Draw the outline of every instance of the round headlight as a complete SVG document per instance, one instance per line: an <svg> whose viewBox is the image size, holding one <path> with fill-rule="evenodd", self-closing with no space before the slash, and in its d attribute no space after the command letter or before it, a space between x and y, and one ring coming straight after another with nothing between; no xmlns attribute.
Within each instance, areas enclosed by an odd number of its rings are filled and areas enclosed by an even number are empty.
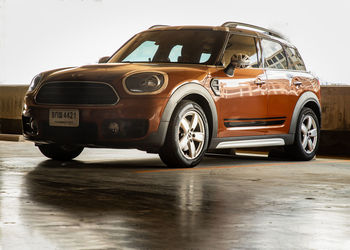
<svg viewBox="0 0 350 250"><path fill-rule="evenodd" d="M127 91L128 92L132 94L153 93L157 93L162 90L160 88L165 87L166 79L166 75L162 73L154 72L140 72L142 73L137 73L127 76L124 80L124 84Z"/></svg>
<svg viewBox="0 0 350 250"><path fill-rule="evenodd" d="M40 82L42 78L42 74L39 74L37 75L33 78L31 82L28 90L29 92L34 90L38 85Z"/></svg>

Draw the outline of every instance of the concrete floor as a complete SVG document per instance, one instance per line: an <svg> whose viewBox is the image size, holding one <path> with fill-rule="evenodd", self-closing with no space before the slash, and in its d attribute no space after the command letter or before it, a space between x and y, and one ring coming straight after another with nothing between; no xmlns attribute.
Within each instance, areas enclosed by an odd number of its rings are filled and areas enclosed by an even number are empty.
<svg viewBox="0 0 350 250"><path fill-rule="evenodd" d="M193 169L167 169L156 155L148 154L135 150L86 149L76 161L68 162L47 161L30 142L18 142L0 141L0 249L85 249L350 249L350 160L322 158L308 162L293 162L269 159L262 156L206 157L199 166Z"/></svg>

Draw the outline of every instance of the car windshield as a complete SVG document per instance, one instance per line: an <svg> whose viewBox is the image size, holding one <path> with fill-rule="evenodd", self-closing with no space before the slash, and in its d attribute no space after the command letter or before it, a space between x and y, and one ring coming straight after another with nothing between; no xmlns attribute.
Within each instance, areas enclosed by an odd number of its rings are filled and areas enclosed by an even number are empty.
<svg viewBox="0 0 350 250"><path fill-rule="evenodd" d="M224 43L227 33L223 31L203 30L196 30L189 29L185 30L160 30L142 32L134 37L128 42L116 53L112 57L108 62L111 63L127 62L156 63L173 63L196 64L214 65L217 60Z"/></svg>

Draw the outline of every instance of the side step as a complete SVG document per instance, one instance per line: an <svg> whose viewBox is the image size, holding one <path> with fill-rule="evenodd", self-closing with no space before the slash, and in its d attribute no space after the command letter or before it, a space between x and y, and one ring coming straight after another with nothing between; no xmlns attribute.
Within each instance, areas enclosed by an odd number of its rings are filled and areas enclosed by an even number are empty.
<svg viewBox="0 0 350 250"><path fill-rule="evenodd" d="M274 138L270 139L264 139L248 140L230 141L220 142L216 147L217 149L232 148L241 148L260 147L279 146L283 146L285 145L285 141L283 139L279 138Z"/></svg>

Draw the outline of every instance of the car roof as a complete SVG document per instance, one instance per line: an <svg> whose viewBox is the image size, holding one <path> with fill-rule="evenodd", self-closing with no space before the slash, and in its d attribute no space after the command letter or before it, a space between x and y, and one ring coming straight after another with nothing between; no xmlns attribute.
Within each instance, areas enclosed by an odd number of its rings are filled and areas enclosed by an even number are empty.
<svg viewBox="0 0 350 250"><path fill-rule="evenodd" d="M179 26L157 25L151 26L148 30L187 30L185 29L194 30L210 30L217 31L232 32L252 35L257 36L261 38L265 38L279 41L279 42L291 47L295 48L284 36L277 32L272 30L253 25L243 23L231 22L227 22L220 26L210 26L188 25Z"/></svg>

